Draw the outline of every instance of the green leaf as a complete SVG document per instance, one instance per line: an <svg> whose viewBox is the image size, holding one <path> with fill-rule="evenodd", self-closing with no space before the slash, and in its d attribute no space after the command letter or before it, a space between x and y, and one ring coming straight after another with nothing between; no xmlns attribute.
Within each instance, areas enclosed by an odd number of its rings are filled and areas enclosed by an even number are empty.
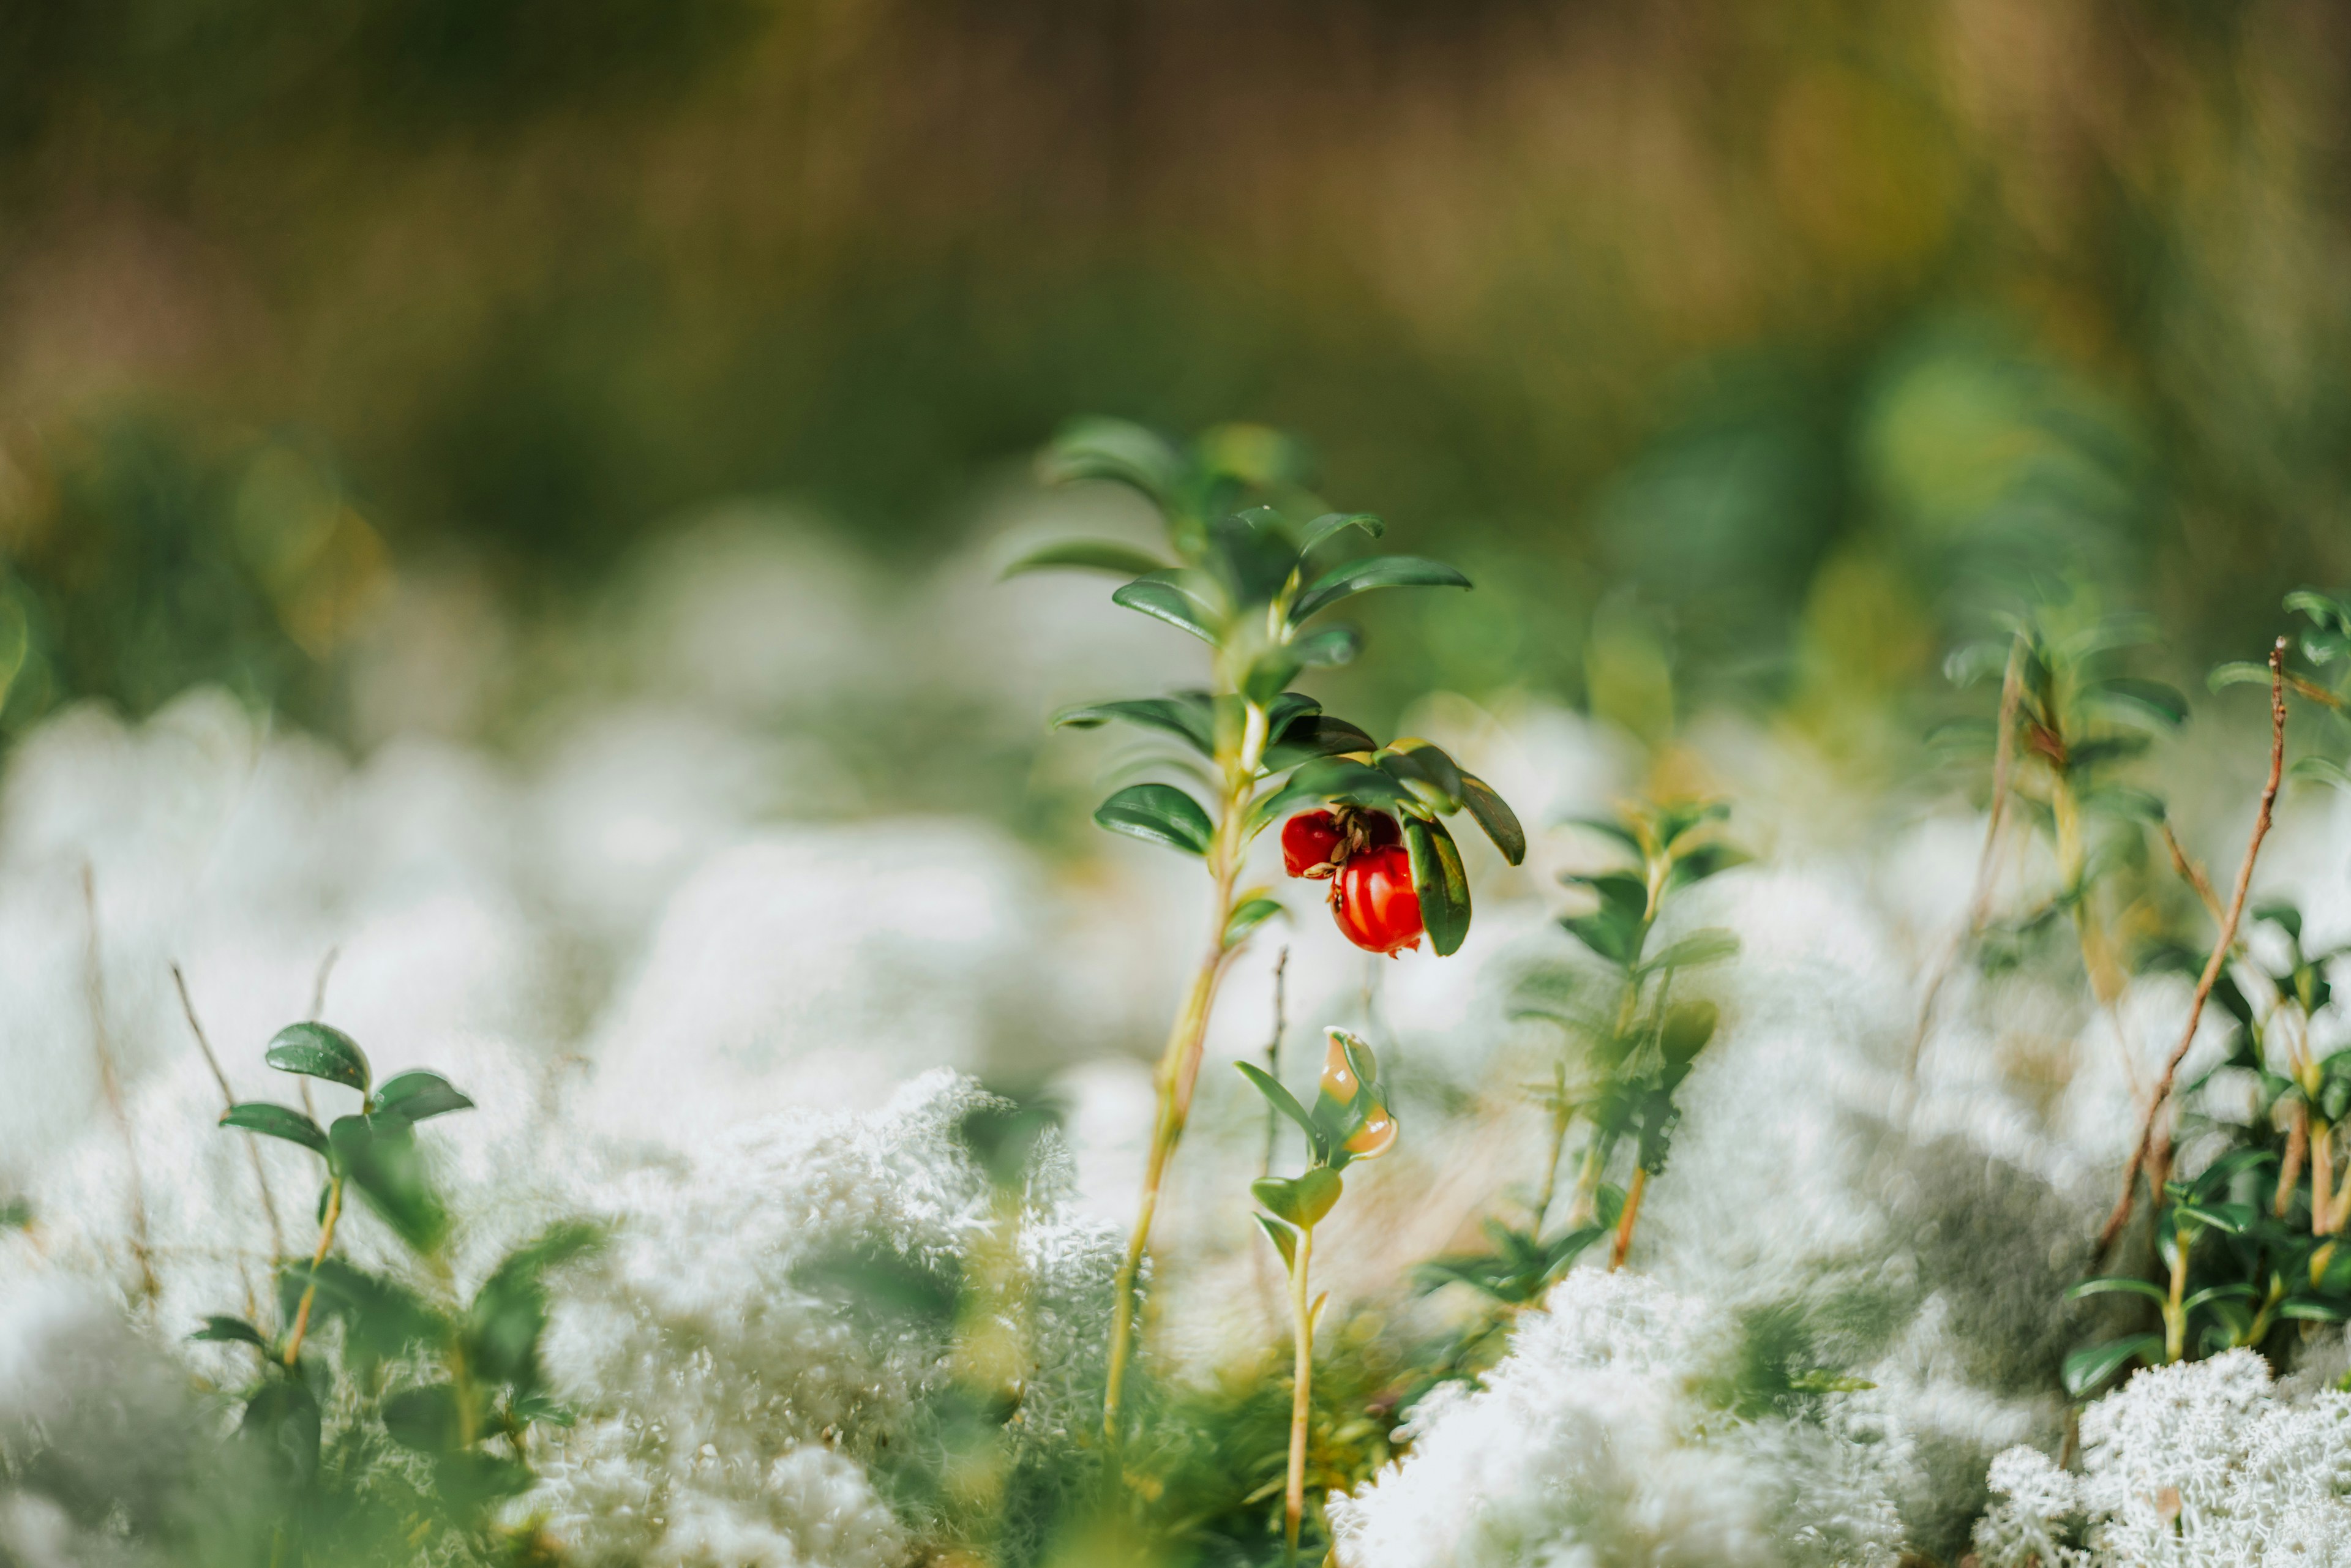
<svg viewBox="0 0 2351 1568"><path fill-rule="evenodd" d="M462 1445L463 1425L459 1393L453 1385L443 1383L408 1389L384 1399L380 1410L388 1435L405 1447L426 1453L442 1453L455 1450Z"/></svg>
<svg viewBox="0 0 2351 1568"><path fill-rule="evenodd" d="M2216 693L2228 686L2246 684L2268 685L2272 679L2272 673L2265 664L2238 661L2225 663L2214 668L2208 676L2208 687Z"/></svg>
<svg viewBox="0 0 2351 1568"><path fill-rule="evenodd" d="M393 1118L412 1124L440 1115L475 1108L475 1103L438 1073L419 1069L398 1073L379 1087L371 1103L371 1114L380 1119Z"/></svg>
<svg viewBox="0 0 2351 1568"><path fill-rule="evenodd" d="M545 1274L599 1248L606 1239L602 1228L583 1220L559 1222L506 1257L480 1288L466 1315L466 1341L479 1375L525 1390L535 1387L538 1380L538 1353L549 1313Z"/></svg>
<svg viewBox="0 0 2351 1568"><path fill-rule="evenodd" d="M1020 556L1004 568L998 580L1042 570L1078 570L1101 571L1129 578L1171 570L1169 563L1146 550L1117 541L1075 538L1043 546Z"/></svg>
<svg viewBox="0 0 2351 1568"><path fill-rule="evenodd" d="M1310 1168L1294 1178L1265 1177L1251 1183L1251 1191L1260 1204L1273 1215L1302 1228L1311 1228L1328 1214L1343 1194L1343 1178L1335 1172L1321 1166Z"/></svg>
<svg viewBox="0 0 2351 1568"><path fill-rule="evenodd" d="M1709 1042L1719 1025L1719 1009L1714 1002L1702 999L1679 1003L1669 1009L1660 1030L1660 1051L1668 1067L1674 1070L1674 1082L1677 1085L1689 1065Z"/></svg>
<svg viewBox="0 0 2351 1568"><path fill-rule="evenodd" d="M1335 567L1301 592L1292 605L1289 619L1293 625L1301 624L1321 612L1355 594L1375 589L1413 586L1471 587L1469 580L1454 568L1434 561L1410 556L1368 557Z"/></svg>
<svg viewBox="0 0 2351 1568"><path fill-rule="evenodd" d="M2351 791L2351 773L2334 761L2314 756L2306 756L2296 760L2288 769L2288 776L2300 781L2319 783Z"/></svg>
<svg viewBox="0 0 2351 1568"><path fill-rule="evenodd" d="M298 1111L268 1103L242 1103L230 1106L220 1119L220 1126L235 1127L298 1144L331 1160L333 1152L328 1135L310 1117Z"/></svg>
<svg viewBox="0 0 2351 1568"><path fill-rule="evenodd" d="M1351 723L1326 714L1307 714L1275 731L1279 738L1267 747L1262 762L1269 772L1279 772L1319 758L1348 753L1369 753L1378 745L1372 736Z"/></svg>
<svg viewBox="0 0 2351 1568"><path fill-rule="evenodd" d="M256 1327L245 1320L228 1315L208 1315L203 1321L203 1327L189 1336L192 1341L200 1342L247 1343L267 1353L270 1343Z"/></svg>
<svg viewBox="0 0 2351 1568"><path fill-rule="evenodd" d="M454 1331L448 1316L417 1292L392 1278L362 1270L338 1257L329 1257L314 1265L299 1260L282 1265L277 1277L282 1318L290 1321L306 1289L314 1292L312 1326L332 1320L345 1325L345 1357L371 1364L396 1359L418 1345L446 1343Z"/></svg>
<svg viewBox="0 0 2351 1568"><path fill-rule="evenodd" d="M273 1038L265 1052L265 1061L274 1068L343 1084L365 1095L371 1085L371 1070L363 1052L349 1036L330 1027L311 1020L288 1026Z"/></svg>
<svg viewBox="0 0 2351 1568"><path fill-rule="evenodd" d="M1384 533L1384 523L1374 514L1328 512L1315 518L1304 527L1300 551L1301 556L1350 528L1361 528L1368 538L1378 538Z"/></svg>
<svg viewBox="0 0 2351 1568"><path fill-rule="evenodd" d="M2304 613L2319 625L2351 635L2351 611L2343 601L2315 590L2300 589L2287 594L2283 602L2283 610Z"/></svg>
<svg viewBox="0 0 2351 1568"><path fill-rule="evenodd" d="M2162 728L2176 728L2186 722L2189 709L2186 697L2166 683L2131 677L2113 677L2096 683L2085 695L2094 705L2119 718L2153 725Z"/></svg>
<svg viewBox="0 0 2351 1568"><path fill-rule="evenodd" d="M1436 954L1448 956L1459 949L1468 931L1471 916L1469 891L1458 848L1442 823L1406 816L1402 824L1423 923Z"/></svg>
<svg viewBox="0 0 2351 1568"><path fill-rule="evenodd" d="M1205 856L1213 841L1215 828L1206 810L1186 792L1165 784L1134 785L1113 794L1094 813L1094 821L1104 829L1162 844L1192 854Z"/></svg>
<svg viewBox="0 0 2351 1568"><path fill-rule="evenodd" d="M1056 714L1051 722L1055 727L1087 729L1097 727L1113 719L1163 731L1180 738L1204 757L1215 758L1214 711L1205 693L1187 693L1170 697L1119 700L1073 706Z"/></svg>
<svg viewBox="0 0 2351 1568"><path fill-rule="evenodd" d="M1267 1214L1259 1213L1251 1216L1276 1247L1281 1257L1287 1270L1294 1270L1298 1231L1295 1227Z"/></svg>
<svg viewBox="0 0 2351 1568"><path fill-rule="evenodd" d="M1391 775L1352 758L1335 756L1311 759L1301 764L1284 787L1259 799L1251 808L1248 822L1251 833L1304 806L1341 800L1362 806L1392 810L1416 805L1416 798Z"/></svg>
<svg viewBox="0 0 2351 1568"><path fill-rule="evenodd" d="M2168 1304L2168 1293L2161 1288L2147 1281L2129 1277L2114 1276L2094 1278L2076 1284L2064 1292L2065 1301L2077 1301L2097 1294L2131 1293L2142 1295L2160 1304Z"/></svg>
<svg viewBox="0 0 2351 1568"><path fill-rule="evenodd" d="M2236 1282L2206 1287L2187 1296L2181 1303L2183 1312L2191 1312L2203 1306L2216 1302L2257 1299L2261 1292L2250 1284Z"/></svg>
<svg viewBox="0 0 2351 1568"><path fill-rule="evenodd" d="M2145 1333L2071 1353L2063 1363L2063 1381L2069 1394L2078 1398L2099 1385L2135 1358L2160 1356L2164 1343L2158 1335Z"/></svg>
<svg viewBox="0 0 2351 1568"><path fill-rule="evenodd" d="M1341 625L1321 629L1265 651L1252 664L1240 687L1244 695L1261 705L1269 704L1301 670L1310 666L1337 666L1351 663L1360 651L1362 639L1355 628Z"/></svg>
<svg viewBox="0 0 2351 1568"><path fill-rule="evenodd" d="M1462 804L1510 865L1522 864L1528 843L1524 831L1514 812L1491 787L1474 775L1463 771L1460 777Z"/></svg>
<svg viewBox="0 0 2351 1568"><path fill-rule="evenodd" d="M1277 1080L1264 1071L1248 1062L1236 1062L1235 1066L1259 1091L1273 1107L1294 1121L1307 1134L1310 1145L1319 1158L1325 1154L1325 1135L1298 1100Z"/></svg>
<svg viewBox="0 0 2351 1568"><path fill-rule="evenodd" d="M2230 1235L2241 1234L2252 1221L2252 1210L2250 1205L2230 1204L2212 1205L2183 1202L2175 1204L2170 1210L2175 1221L2184 1219Z"/></svg>
<svg viewBox="0 0 2351 1568"><path fill-rule="evenodd" d="M2351 1319L2351 1309L2341 1303L2312 1298L2294 1298L2282 1302L2276 1311L2279 1317L2314 1322L2339 1322Z"/></svg>
<svg viewBox="0 0 2351 1568"><path fill-rule="evenodd" d="M373 1123L362 1115L337 1119L329 1133L339 1164L371 1209L415 1250L430 1253L446 1234L447 1216L432 1186L408 1123L395 1119Z"/></svg>
<svg viewBox="0 0 2351 1568"><path fill-rule="evenodd" d="M1086 480L1102 480L1128 485L1164 507L1173 499L1188 465L1175 445L1153 431L1126 421L1089 416L1065 423L1038 459L1038 474L1045 484L1059 486Z"/></svg>
<svg viewBox="0 0 2351 1568"><path fill-rule="evenodd" d="M271 1378L247 1402L240 1422L240 1436L258 1448L271 1478L283 1487L306 1485L318 1472L323 1424L319 1406L308 1385L295 1378Z"/></svg>
<svg viewBox="0 0 2351 1568"><path fill-rule="evenodd" d="M1270 919L1287 913L1283 905L1270 897L1256 897L1245 901L1234 908L1226 925L1222 940L1223 946L1228 949L1237 946L1259 926Z"/></svg>
<svg viewBox="0 0 2351 1568"><path fill-rule="evenodd" d="M1429 807L1448 814L1462 809L1462 779L1458 768L1447 754L1432 743L1414 737L1401 737L1375 755L1374 763L1405 783Z"/></svg>
<svg viewBox="0 0 2351 1568"><path fill-rule="evenodd" d="M1190 574L1178 571L1161 571L1142 576L1113 591L1112 601L1183 630L1214 646L1220 643L1222 615L1189 584Z"/></svg>
<svg viewBox="0 0 2351 1568"><path fill-rule="evenodd" d="M1737 935L1722 927L1703 927L1685 935L1637 965L1637 972L1645 975L1670 968L1691 968L1735 958L1741 947Z"/></svg>

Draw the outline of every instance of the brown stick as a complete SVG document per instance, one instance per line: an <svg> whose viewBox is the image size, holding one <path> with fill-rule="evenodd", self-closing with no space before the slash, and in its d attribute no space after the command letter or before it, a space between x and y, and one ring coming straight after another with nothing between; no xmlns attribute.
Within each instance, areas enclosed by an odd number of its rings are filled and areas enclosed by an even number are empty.
<svg viewBox="0 0 2351 1568"><path fill-rule="evenodd" d="M1942 952L1921 1002L1906 1069L1906 1083L1915 1083L1926 1039L1930 1031L1941 993L1966 942L1982 927L1990 913L1996 851L2005 814L2015 758L2014 733L2022 699L2022 668L2026 632L2020 629L2011 646L2003 676L1989 817L1965 925Z"/></svg>
<svg viewBox="0 0 2351 1568"><path fill-rule="evenodd" d="M2176 872L2193 887L2213 920L2218 924L2225 917L2223 909L2203 869L2187 855L2168 817L2158 825Z"/></svg>
<svg viewBox="0 0 2351 1568"><path fill-rule="evenodd" d="M2285 720L2283 657L2287 641L2281 636L2271 651L2273 732L2269 769L2256 819L2220 933L2196 988L2185 1027L2147 1104L2137 1142L2126 1169L2123 1190L2097 1240L2100 1252L2111 1247L2128 1219L2135 1200L2138 1176L2142 1168L2157 1169L2168 1165L2169 1149L2155 1150L2159 1112L2169 1095L2177 1071L2193 1042L2203 1009L2232 949L2260 848L2269 831L2283 774Z"/></svg>
<svg viewBox="0 0 2351 1568"><path fill-rule="evenodd" d="M319 1239L311 1260L311 1275L299 1300L296 1315L290 1329L282 1363L289 1368L296 1367L315 1302L317 1290L316 1272L331 1251L341 1207L342 1182L340 1176L330 1178Z"/></svg>
<svg viewBox="0 0 2351 1568"><path fill-rule="evenodd" d="M1645 1191L1648 1173L1645 1167L1636 1167L1625 1196L1624 1207L1612 1241L1608 1270L1613 1273L1622 1267L1628 1252Z"/></svg>
<svg viewBox="0 0 2351 1568"><path fill-rule="evenodd" d="M91 1045L99 1072L101 1093L124 1141L131 1216L132 1252L140 1271L143 1296L151 1301L160 1295L160 1283L154 1272L135 1134L127 1113L120 1079L113 1061L105 1013L99 922L95 896L94 868L86 859L81 867L81 883L88 925L86 964L87 1003L91 1030Z"/></svg>
<svg viewBox="0 0 2351 1568"><path fill-rule="evenodd" d="M233 1108L236 1102L234 1092L199 1020L182 968L175 962L170 969L188 1025L223 1094L225 1106ZM273 1262L285 1253L282 1228L258 1151L257 1134L246 1133L246 1147L271 1236Z"/></svg>

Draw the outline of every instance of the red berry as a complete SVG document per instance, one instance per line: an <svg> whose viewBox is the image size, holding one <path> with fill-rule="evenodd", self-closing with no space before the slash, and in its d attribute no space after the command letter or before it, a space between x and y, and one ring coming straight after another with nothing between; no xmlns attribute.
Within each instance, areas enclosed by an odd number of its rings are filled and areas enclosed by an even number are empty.
<svg viewBox="0 0 2351 1568"><path fill-rule="evenodd" d="M1405 948L1416 948L1424 927L1406 850L1392 844L1366 849L1350 856L1336 879L1332 900L1335 921L1341 933L1361 948L1391 956Z"/></svg>
<svg viewBox="0 0 2351 1568"><path fill-rule="evenodd" d="M1281 834L1281 846L1286 872L1292 877L1322 877L1332 875L1343 836L1335 816L1326 810L1293 815L1284 825Z"/></svg>
<svg viewBox="0 0 2351 1568"><path fill-rule="evenodd" d="M1392 815L1379 811L1359 811L1355 817L1356 826L1364 834L1367 846L1374 848L1398 845L1402 843L1401 826Z"/></svg>

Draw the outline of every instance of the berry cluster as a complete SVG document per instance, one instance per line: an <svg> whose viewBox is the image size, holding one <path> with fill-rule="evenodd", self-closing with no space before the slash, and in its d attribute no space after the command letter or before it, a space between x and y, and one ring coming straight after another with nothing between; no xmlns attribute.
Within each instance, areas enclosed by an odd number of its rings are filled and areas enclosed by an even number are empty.
<svg viewBox="0 0 2351 1568"><path fill-rule="evenodd" d="M1334 810L1297 814L1286 821L1280 837L1286 871L1290 876L1331 881L1329 900L1339 932L1359 947L1393 956L1404 949L1419 947L1424 921L1408 854L1397 820L1384 812L1341 805Z"/></svg>

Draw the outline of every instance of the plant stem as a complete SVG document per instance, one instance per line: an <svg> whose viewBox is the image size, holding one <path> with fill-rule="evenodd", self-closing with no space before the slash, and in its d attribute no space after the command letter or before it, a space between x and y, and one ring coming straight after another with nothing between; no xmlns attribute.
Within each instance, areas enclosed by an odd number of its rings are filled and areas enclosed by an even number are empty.
<svg viewBox="0 0 2351 1568"><path fill-rule="evenodd" d="M2312 1116L2309 1159L2312 1183L2312 1234L2316 1237L2327 1236L2334 1228L2331 1222L2335 1204L2332 1193L2333 1169L2332 1129L2322 1118Z"/></svg>
<svg viewBox="0 0 2351 1568"><path fill-rule="evenodd" d="M2168 1292L2163 1313L2165 1324L2166 1359L2168 1364L2179 1361L2184 1354L2185 1317L2182 1303L2188 1271L2189 1253L2192 1239L2191 1232L2184 1226L2175 1229Z"/></svg>
<svg viewBox="0 0 2351 1568"><path fill-rule="evenodd" d="M1285 1564L1295 1568L1302 1520L1305 1463L1310 1415L1313 1326L1308 1294L1313 1232L1311 1226L1301 1228L1294 1266L1290 1272L1294 1347L1293 1396L1288 1459L1285 1510Z"/></svg>
<svg viewBox="0 0 2351 1568"><path fill-rule="evenodd" d="M1286 1029L1285 998L1286 968L1290 949L1285 945L1280 951L1274 969L1272 1030L1265 1049L1266 1072L1279 1082L1280 1048ZM1270 1101L1266 1108L1267 1131L1261 1176L1270 1177L1276 1150L1280 1115Z"/></svg>
<svg viewBox="0 0 2351 1568"><path fill-rule="evenodd" d="M311 1276L300 1299L283 1359L288 1369L296 1366L314 1304L317 1289L315 1270L323 1264L331 1249L340 1208L342 1180L339 1175L330 1177L320 1237L310 1263Z"/></svg>
<svg viewBox="0 0 2351 1568"><path fill-rule="evenodd" d="M1532 1209L1531 1230L1539 1238L1555 1193L1558 1171L1563 1150L1564 1139L1572 1123L1573 1110L1565 1091L1565 1068L1562 1063L1554 1068L1553 1096L1550 1121L1551 1135L1543 1180Z"/></svg>
<svg viewBox="0 0 2351 1568"><path fill-rule="evenodd" d="M1254 704L1246 704L1243 733L1238 753L1222 757L1225 791L1207 863L1214 888L1209 945L1175 1021L1156 1073L1158 1105L1138 1215L1114 1282L1113 1318L1105 1383L1104 1431L1109 1447L1117 1448L1122 1438L1118 1418L1125 1370L1133 1352L1135 1292L1167 1166L1182 1135L1198 1072L1205 1034L1218 985L1238 947L1226 945L1225 932L1232 913L1234 888L1248 845L1247 817L1267 737L1267 711Z"/></svg>
<svg viewBox="0 0 2351 1568"><path fill-rule="evenodd" d="M2128 1219L2135 1200L2138 1174L2151 1163L2168 1165L2168 1150L2156 1151L2158 1116L2169 1093L2179 1067L2193 1043L2203 1009L2231 954L2259 852L2270 828L2282 778L2286 713L2283 696L2283 657L2286 643L2281 636L2271 651L2273 730L2269 770L2254 823L2221 928L2198 983L2183 1032L2147 1103L2137 1144L2124 1173L2123 1190L2098 1239L2099 1252L2110 1248Z"/></svg>
<svg viewBox="0 0 2351 1568"><path fill-rule="evenodd" d="M1612 1273L1621 1268L1628 1252L1645 1191L1648 1174L1646 1167L1636 1166L1625 1196L1625 1203L1612 1243L1608 1269Z"/></svg>

